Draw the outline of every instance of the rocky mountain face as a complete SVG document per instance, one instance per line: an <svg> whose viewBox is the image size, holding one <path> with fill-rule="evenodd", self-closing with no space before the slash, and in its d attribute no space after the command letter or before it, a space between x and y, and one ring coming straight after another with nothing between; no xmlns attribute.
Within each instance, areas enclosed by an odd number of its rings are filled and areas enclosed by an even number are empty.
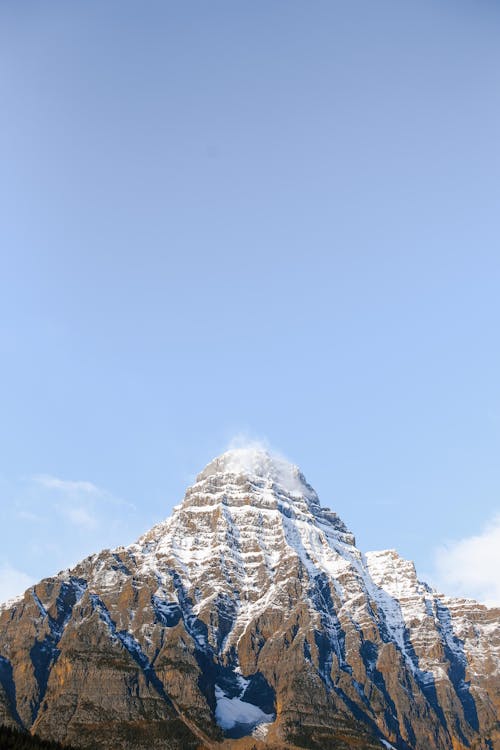
<svg viewBox="0 0 500 750"><path fill-rule="evenodd" d="M307 748L427 750L500 750L500 612L469 600L446 598L418 580L413 564L400 558L394 550L361 554L352 535L335 513L320 505L318 497L297 468L260 450L236 450L224 454L206 467L168 520L156 526L135 544L91 556L74 568L37 584L16 601L0 609L0 723L22 727L47 738L84 747L135 750L155 748Z"/></svg>

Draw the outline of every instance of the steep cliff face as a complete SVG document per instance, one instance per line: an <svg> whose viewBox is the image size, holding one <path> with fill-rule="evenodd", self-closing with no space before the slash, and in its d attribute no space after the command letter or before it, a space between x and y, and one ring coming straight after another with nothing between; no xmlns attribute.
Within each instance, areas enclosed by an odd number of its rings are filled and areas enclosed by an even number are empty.
<svg viewBox="0 0 500 750"><path fill-rule="evenodd" d="M96 554L75 567L28 590L23 598L0 611L0 721L20 725L40 735L73 744L113 748L267 747L272 748L396 748L400 750L500 750L500 611L438 594L418 580L413 565L391 551L361 554L354 539L336 514L320 505L317 495L296 467L260 451L230 451L208 465L171 516L129 547Z"/></svg>

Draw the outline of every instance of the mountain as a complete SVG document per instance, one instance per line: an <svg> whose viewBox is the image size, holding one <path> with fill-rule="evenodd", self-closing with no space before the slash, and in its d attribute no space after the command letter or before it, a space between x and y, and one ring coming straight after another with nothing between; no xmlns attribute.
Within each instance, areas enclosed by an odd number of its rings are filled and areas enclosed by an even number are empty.
<svg viewBox="0 0 500 750"><path fill-rule="evenodd" d="M379 750L384 747L400 750L500 750L500 612L469 600L445 597L418 580L413 564L400 558L394 550L361 554L352 535L334 512L324 507L298 468L262 450L241 449L222 454L201 472L169 519L157 525L132 545L91 555L73 569L46 579L0 610L0 723L25 728L47 739L105 750L144 750L152 748L295 748Z"/></svg>

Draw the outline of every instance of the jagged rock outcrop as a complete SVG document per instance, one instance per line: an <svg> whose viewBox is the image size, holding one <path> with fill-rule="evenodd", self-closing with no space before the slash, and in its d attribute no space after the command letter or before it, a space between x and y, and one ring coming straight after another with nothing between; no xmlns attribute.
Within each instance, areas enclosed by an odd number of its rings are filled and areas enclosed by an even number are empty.
<svg viewBox="0 0 500 750"><path fill-rule="evenodd" d="M500 612L472 601L441 596L418 580L413 565L391 551L361 554L353 537L335 513L321 506L316 494L297 468L260 450L236 450L222 455L206 467L167 521L160 523L133 545L93 555L74 568L29 589L22 598L0 610L0 722L21 726L45 737L82 746L130 750L152 748L365 748L395 747L399 750L500 750Z"/></svg>

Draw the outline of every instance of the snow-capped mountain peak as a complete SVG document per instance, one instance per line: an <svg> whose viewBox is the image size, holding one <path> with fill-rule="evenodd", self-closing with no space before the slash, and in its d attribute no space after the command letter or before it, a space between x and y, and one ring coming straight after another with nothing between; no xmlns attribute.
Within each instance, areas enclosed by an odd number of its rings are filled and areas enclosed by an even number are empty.
<svg viewBox="0 0 500 750"><path fill-rule="evenodd" d="M231 449L213 459L197 477L197 482L222 475L226 477L232 475L259 482L263 481L269 486L276 485L290 495L305 497L314 502L318 502L317 495L308 483L299 468L282 457L261 447L250 447Z"/></svg>
<svg viewBox="0 0 500 750"><path fill-rule="evenodd" d="M0 715L52 737L80 743L82 725L89 724L93 743L95 723L129 721L150 733L153 717L180 717L194 737L190 746L218 747L222 734L233 739L250 734L263 745L292 747L393 747L399 750L500 749L497 703L500 695L500 613L470 601L445 598L418 580L414 566L392 550L362 554L337 514L323 506L297 466L261 448L229 450L206 465L168 520L159 523L132 545L90 556L74 569L29 589L22 599L0 613ZM118 697L103 709L102 696L108 695L110 679ZM161 747L146 739L129 746L137 748ZM104 750L119 746L113 733Z"/></svg>

